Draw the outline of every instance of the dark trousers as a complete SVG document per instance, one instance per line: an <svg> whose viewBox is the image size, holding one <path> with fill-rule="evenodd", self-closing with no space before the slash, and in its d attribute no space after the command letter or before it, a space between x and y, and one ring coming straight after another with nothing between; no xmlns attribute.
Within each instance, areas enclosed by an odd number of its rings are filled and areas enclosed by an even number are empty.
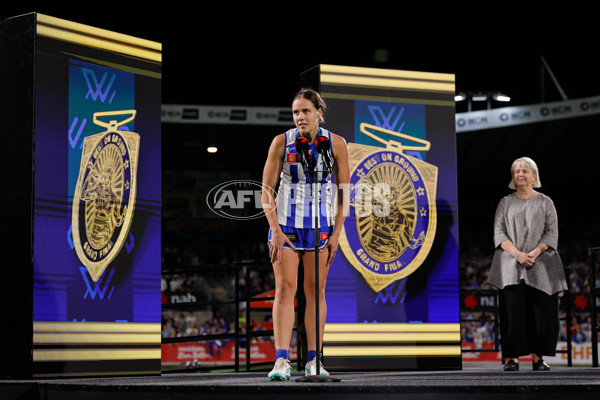
<svg viewBox="0 0 600 400"><path fill-rule="evenodd" d="M500 325L502 352L505 358L515 358L533 353L539 356L555 356L559 330L558 305L558 294L550 295L524 284L508 286L499 291Z"/></svg>

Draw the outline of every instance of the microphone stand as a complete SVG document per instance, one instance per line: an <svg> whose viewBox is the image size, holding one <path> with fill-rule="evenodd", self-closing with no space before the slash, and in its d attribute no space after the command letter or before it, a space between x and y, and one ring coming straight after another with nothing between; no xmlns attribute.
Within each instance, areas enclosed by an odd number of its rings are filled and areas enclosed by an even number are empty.
<svg viewBox="0 0 600 400"><path fill-rule="evenodd" d="M304 382L339 382L340 379L325 375L320 375L320 350L321 346L320 341L319 291L319 251L318 247L320 236L319 216L320 212L320 203L319 201L320 185L317 179L318 175L317 163L315 163L314 169L310 171L310 167L306 168L304 172L313 175L313 208L315 231L314 237L315 249L315 333L316 353L315 357L316 369L316 375L311 375L300 377L295 381ZM331 168L328 166L325 167L327 173L331 172Z"/></svg>

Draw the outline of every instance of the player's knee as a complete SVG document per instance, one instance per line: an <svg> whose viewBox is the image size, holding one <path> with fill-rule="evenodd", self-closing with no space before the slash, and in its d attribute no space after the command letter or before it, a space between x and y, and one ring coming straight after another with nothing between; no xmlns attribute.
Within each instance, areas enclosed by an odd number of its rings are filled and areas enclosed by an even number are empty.
<svg viewBox="0 0 600 400"><path fill-rule="evenodd" d="M283 300L288 300L295 297L296 291L296 283L294 282L282 281L283 282L279 282L276 288L276 297L278 297Z"/></svg>

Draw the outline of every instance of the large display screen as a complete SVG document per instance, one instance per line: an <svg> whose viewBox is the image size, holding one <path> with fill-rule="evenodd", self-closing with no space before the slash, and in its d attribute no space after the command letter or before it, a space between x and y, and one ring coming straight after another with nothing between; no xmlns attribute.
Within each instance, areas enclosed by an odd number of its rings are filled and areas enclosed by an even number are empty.
<svg viewBox="0 0 600 400"><path fill-rule="evenodd" d="M458 218L454 116L454 75L445 74L325 65L321 65L303 75L304 84L318 88L327 102L326 127L345 138L348 144L350 164L350 208L339 243L340 249L329 271L326 294L328 307L323 354L330 368L461 368L458 263Z"/></svg>
<svg viewBox="0 0 600 400"><path fill-rule="evenodd" d="M35 376L131 373L160 373L160 219L161 215L160 44L37 14L35 116L34 233L33 359Z"/></svg>

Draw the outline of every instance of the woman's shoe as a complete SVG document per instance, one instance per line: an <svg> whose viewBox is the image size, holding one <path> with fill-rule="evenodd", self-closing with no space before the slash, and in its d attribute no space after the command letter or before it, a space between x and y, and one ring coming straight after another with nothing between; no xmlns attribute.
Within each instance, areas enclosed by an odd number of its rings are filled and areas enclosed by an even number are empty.
<svg viewBox="0 0 600 400"><path fill-rule="evenodd" d="M519 369L519 363L511 359L503 366L504 371L518 371Z"/></svg>
<svg viewBox="0 0 600 400"><path fill-rule="evenodd" d="M550 370L550 366L542 359L541 358L536 362L532 362L532 364L533 370L538 371L546 371Z"/></svg>

